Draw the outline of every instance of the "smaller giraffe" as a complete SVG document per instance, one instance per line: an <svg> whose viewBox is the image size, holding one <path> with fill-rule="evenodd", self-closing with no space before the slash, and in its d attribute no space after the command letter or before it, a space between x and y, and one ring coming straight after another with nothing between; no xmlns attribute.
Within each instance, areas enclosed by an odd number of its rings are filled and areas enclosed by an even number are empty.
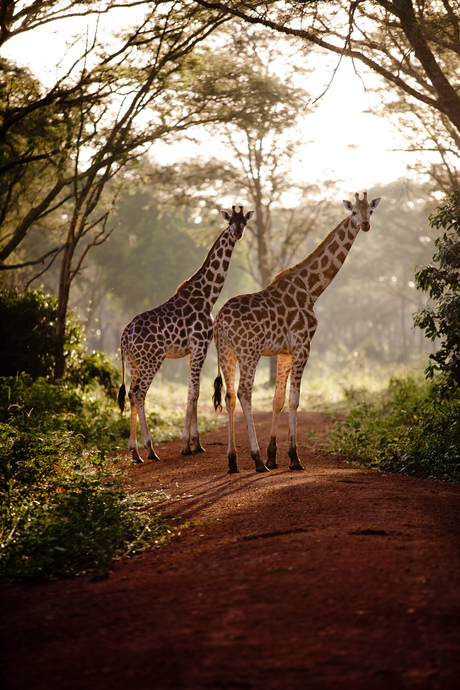
<svg viewBox="0 0 460 690"><path fill-rule="evenodd" d="M276 439L279 416L284 405L287 380L290 374L289 415L289 454L291 470L303 470L298 457L296 442L297 410L299 402L301 378L309 356L311 341L318 326L313 304L333 279L341 267L360 229L366 232L370 229L370 217L380 201L380 197L369 202L365 191L362 200L355 193L355 203L344 201L344 207L352 213L340 223L307 258L296 265L279 273L265 289L255 293L237 296L229 300L217 314L214 324L214 337L218 355L218 375L214 383L215 392L213 398L215 409L221 407L222 391L222 371L226 385L226 404L229 422L228 473L238 472L234 428L234 415L236 400L234 389L237 363L240 375L238 393L249 434L251 453L258 473L276 468ZM273 415L270 441L267 450L268 461L265 465L261 458L252 415L252 390L257 365L261 356L277 356L277 377L273 403Z"/></svg>
<svg viewBox="0 0 460 690"><path fill-rule="evenodd" d="M228 222L228 227L216 238L199 270L178 287L175 293L168 301L154 309L138 314L124 329L121 339L121 352L123 381L119 391L118 399L120 410L124 411L126 393L125 382L125 357L129 364L131 376L129 395L131 406L131 428L128 448L131 452L133 461L137 463L144 462L139 455L136 437L138 415L143 443L148 453L148 459L159 459L153 449L145 414L145 397L154 377L165 358L181 358L189 354L190 371L186 415L182 439L181 453L185 455L204 451L200 444L197 421L197 405L201 371L212 336L212 309L222 289L227 273L231 256L236 242L242 238L247 223L253 215L253 210L243 215L243 206L237 213L233 205L231 214L221 210L222 217Z"/></svg>

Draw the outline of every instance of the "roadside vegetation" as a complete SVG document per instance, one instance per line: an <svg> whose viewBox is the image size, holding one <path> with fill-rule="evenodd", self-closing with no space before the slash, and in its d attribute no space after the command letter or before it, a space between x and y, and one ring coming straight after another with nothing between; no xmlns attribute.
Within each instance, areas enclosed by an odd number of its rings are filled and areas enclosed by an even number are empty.
<svg viewBox="0 0 460 690"><path fill-rule="evenodd" d="M47 337L52 338L56 301L37 290L21 298L3 293L0 302L2 316L15 323L15 346L10 353L4 352L0 392L0 578L15 581L32 581L86 574L94 578L106 577L114 560L160 544L176 530L163 523L154 505L165 496L156 492L133 494L126 489L126 466L115 453L118 449L127 447L130 419L120 417L115 401L120 372L103 353L87 353L83 347L83 333L73 314L68 325L67 351L69 364L64 378L56 381L52 377L52 358L47 347ZM166 407L167 390L164 386L164 401L150 407L149 423L155 443L181 435L183 415ZM7 369L7 363L24 370L14 376Z"/></svg>
<svg viewBox="0 0 460 690"><path fill-rule="evenodd" d="M430 218L431 227L444 231L436 241L436 251L429 265L420 269L415 275L417 287L429 294L430 302L413 316L415 325L425 331L425 335L438 344L436 352L430 356L425 372L427 381L418 382L412 377L392 380L386 392L374 402L364 401L353 407L346 419L339 424L331 438L331 449L369 466L388 471L405 473L425 478L460 482L460 190L447 197Z"/></svg>

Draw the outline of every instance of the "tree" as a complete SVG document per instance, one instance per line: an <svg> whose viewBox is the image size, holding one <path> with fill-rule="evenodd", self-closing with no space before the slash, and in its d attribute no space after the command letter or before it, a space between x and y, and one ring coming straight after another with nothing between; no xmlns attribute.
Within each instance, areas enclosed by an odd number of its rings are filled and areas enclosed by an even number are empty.
<svg viewBox="0 0 460 690"><path fill-rule="evenodd" d="M427 377L433 378L437 371L442 373L448 390L460 386L460 191L456 191L444 200L435 213L430 216L430 224L437 229L443 229L445 233L436 240L437 250L433 257L433 263L424 267L416 273L417 288L428 293L434 303L417 312L414 317L414 324L424 330L426 336L432 340L439 338L442 344L434 355L430 355L430 362L426 370Z"/></svg>
<svg viewBox="0 0 460 690"><path fill-rule="evenodd" d="M138 156L156 139L165 137L172 131L182 131L200 122L213 120L217 117L213 103L201 102L199 109L191 96L192 84L186 88L181 82L182 64L194 47L222 22L222 13L210 13L192 3L155 2L147 4L147 10L136 27L119 33L115 47L103 50L95 35L64 76L46 93L28 94L22 103L5 102L4 106L0 142L6 142L7 149L18 128L26 131L31 118L53 106L69 124L66 146L45 153L41 150L40 157L46 163L48 175L38 178L38 187L27 208L23 209L0 249L1 270L12 270L61 255L55 359L55 376L61 377L65 367L64 344L65 317L69 302L70 285L78 272L89 249L103 242L106 237L107 212L99 211L104 187L129 161ZM65 234L59 244L45 255L22 262L5 262L17 251L29 231L46 218L50 224L57 219ZM35 156L23 156L24 146L15 154L15 160L7 160L2 172L12 178L15 169L23 180L28 165L36 165ZM68 151L61 166L57 168L55 157L61 155L63 149ZM68 3L67 8L71 15L76 6L83 7L87 3ZM61 5L50 3L50 10L61 12ZM62 209L65 205L67 222L62 224ZM77 256L77 246L85 240L85 246ZM4 211L14 215L11 202ZM116 3L108 3L107 7L116 7ZM35 13L31 23L40 15Z"/></svg>
<svg viewBox="0 0 460 690"><path fill-rule="evenodd" d="M314 45L338 56L339 60L345 57L352 59L355 66L361 64L379 75L395 94L395 98L422 105L433 112L451 139L452 144L458 151L460 138L460 98L459 85L460 63L460 16L457 0L385 0L348 2L344 0L336 0L326 3L315 0L293 0L282 3L274 2L223 2L208 0L196 0L198 4L213 10L219 9L247 22L264 26L293 38L299 44Z"/></svg>
<svg viewBox="0 0 460 690"><path fill-rule="evenodd" d="M275 42L266 30L250 28L236 21L219 33L219 37L231 39L217 50L202 46L194 54L196 61L190 68L197 102L210 99L221 102L228 112L228 117L206 126L206 130L211 132L215 148L223 152L218 156L178 165L164 172L162 179L170 179L175 174L183 193L189 183L189 199L198 196L207 204L218 192L236 201L243 199L255 212L255 219L247 228L245 241L252 259L248 264L253 280L261 287L266 287L276 273L293 263L315 225L320 204L312 201L317 186L304 184L294 178L292 164L302 137L298 128L300 117L309 113L309 94L294 82L308 76L304 56L301 64L283 39ZM290 208L284 208L288 194L291 198Z"/></svg>
<svg viewBox="0 0 460 690"><path fill-rule="evenodd" d="M169 166L160 166L154 177L156 182L171 184L175 198L186 204L204 207L204 213L210 201L217 195L237 200L244 199L256 212L256 218L246 230L253 256L253 277L259 285L266 286L276 272L286 267L294 258L314 222L317 210L311 200L318 192L317 186L304 184L295 178L292 163L302 138L298 125L300 119L311 110L308 93L293 82L299 77L307 79L308 72L303 65L297 65L291 51L287 52L286 41L273 42L266 31L256 31L237 24L232 26L229 42L218 50L200 47L195 53L196 62L190 74L197 102L208 99L223 103L223 118L201 128L200 140L212 137L213 152ZM195 131L189 131L188 137L193 138ZM225 38L226 29L219 34ZM212 155L217 148L219 155Z"/></svg>

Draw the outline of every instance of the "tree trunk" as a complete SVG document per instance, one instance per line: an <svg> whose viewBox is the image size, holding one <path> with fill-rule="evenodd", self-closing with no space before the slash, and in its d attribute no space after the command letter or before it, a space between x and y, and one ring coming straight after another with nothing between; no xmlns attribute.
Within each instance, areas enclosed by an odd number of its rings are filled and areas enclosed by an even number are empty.
<svg viewBox="0 0 460 690"><path fill-rule="evenodd" d="M257 238L257 247L259 268L262 286L264 288L268 285L273 277L271 269L268 259L267 238L267 230L265 217L262 203L256 198L256 216ZM277 357L269 357L269 376L268 385L275 385L277 373Z"/></svg>
<svg viewBox="0 0 460 690"><path fill-rule="evenodd" d="M54 375L55 379L62 379L65 369L65 342L66 318L68 309L71 280L71 268L72 260L75 249L75 244L69 240L64 248L60 274L56 326L55 355Z"/></svg>

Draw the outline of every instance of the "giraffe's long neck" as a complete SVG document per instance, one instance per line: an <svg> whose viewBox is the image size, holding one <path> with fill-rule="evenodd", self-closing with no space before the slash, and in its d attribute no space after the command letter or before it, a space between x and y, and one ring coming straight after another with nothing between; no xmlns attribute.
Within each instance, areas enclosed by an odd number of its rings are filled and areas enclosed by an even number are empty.
<svg viewBox="0 0 460 690"><path fill-rule="evenodd" d="M199 296L204 297L207 307L211 310L218 298L224 285L231 257L236 242L228 227L219 235L211 247L201 267L188 279L177 288L176 293L180 293L183 295Z"/></svg>
<svg viewBox="0 0 460 690"><path fill-rule="evenodd" d="M358 233L359 228L353 224L350 215L340 223L306 259L289 269L282 272L275 277L272 283L282 280L288 280L304 282L311 298L314 303L331 282L342 266Z"/></svg>

